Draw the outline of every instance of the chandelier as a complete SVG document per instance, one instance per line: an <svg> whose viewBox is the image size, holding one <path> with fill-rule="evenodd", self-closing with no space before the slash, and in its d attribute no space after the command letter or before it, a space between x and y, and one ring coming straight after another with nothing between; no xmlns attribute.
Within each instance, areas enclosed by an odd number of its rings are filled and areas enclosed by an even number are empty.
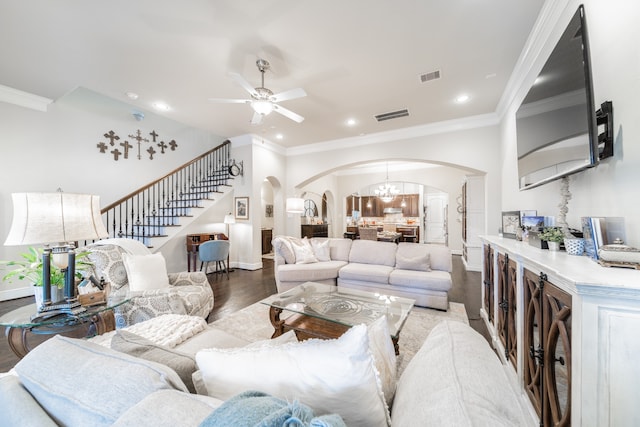
<svg viewBox="0 0 640 427"><path fill-rule="evenodd" d="M384 184L379 186L375 191L376 196L385 203L388 203L394 200L397 195L399 194L399 190L393 185L389 183L388 172L388 163L387 166L387 171L386 180Z"/></svg>

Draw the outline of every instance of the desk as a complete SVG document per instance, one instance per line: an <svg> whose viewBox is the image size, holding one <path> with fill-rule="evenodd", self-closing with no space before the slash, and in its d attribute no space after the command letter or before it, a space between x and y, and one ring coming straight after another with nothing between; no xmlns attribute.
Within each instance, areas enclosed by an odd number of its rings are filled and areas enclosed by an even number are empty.
<svg viewBox="0 0 640 427"><path fill-rule="evenodd" d="M187 271L197 271L198 252L199 244L210 240L228 240L228 237L223 233L208 233L204 234L190 234L186 236L187 265ZM229 261L227 258L227 266Z"/></svg>

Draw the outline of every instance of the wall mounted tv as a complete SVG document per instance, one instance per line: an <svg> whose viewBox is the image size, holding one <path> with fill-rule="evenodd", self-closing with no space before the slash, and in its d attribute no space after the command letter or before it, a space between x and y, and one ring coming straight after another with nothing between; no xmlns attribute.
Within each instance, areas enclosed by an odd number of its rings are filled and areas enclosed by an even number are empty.
<svg viewBox="0 0 640 427"><path fill-rule="evenodd" d="M594 107L587 32L583 6L581 5L573 16L516 113L518 170L519 184L520 190L529 189L596 165L605 155L600 155L598 130L599 118ZM611 102L603 104L603 110L611 109ZM599 115L604 115L607 111L598 110Z"/></svg>

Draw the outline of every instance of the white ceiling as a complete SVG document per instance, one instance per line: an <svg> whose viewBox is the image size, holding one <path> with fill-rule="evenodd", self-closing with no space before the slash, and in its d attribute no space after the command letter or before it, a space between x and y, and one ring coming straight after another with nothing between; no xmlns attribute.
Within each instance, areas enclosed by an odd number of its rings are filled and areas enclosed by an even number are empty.
<svg viewBox="0 0 640 427"><path fill-rule="evenodd" d="M544 0L215 0L111 0L107 1L67 0L0 0L0 84L55 100L79 85L131 104L140 109L151 110L151 103L163 100L171 109L163 114L172 119L226 137L255 133L286 147L291 147L494 112ZM257 57L270 61L271 69L265 76L265 86L276 93L301 86L309 96L285 102L281 105L305 117L301 125L273 112L261 125L251 126L252 108L246 104L212 104L207 98L244 98L248 94L228 76L229 71L239 73L255 86L259 86L260 76L255 64ZM411 116L378 123L373 115L407 108ZM438 69L442 79L422 84L418 75ZM453 100L464 92L471 100L459 106ZM124 94L130 90L140 96L132 102ZM357 119L357 126L345 126L347 118ZM274 138L278 132L285 136L281 141Z"/></svg>

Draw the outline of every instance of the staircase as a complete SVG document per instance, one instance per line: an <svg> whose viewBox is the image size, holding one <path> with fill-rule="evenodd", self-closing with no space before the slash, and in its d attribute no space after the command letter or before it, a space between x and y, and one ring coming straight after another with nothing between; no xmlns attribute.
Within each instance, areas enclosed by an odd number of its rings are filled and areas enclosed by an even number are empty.
<svg viewBox="0 0 640 427"><path fill-rule="evenodd" d="M160 246L178 232L179 227L192 222L198 215L196 211L204 209L212 204L215 196L230 191L232 178L229 173L231 142L226 140L223 144L205 153L157 180L133 192L101 210L110 238L129 238L138 240L151 248Z"/></svg>

